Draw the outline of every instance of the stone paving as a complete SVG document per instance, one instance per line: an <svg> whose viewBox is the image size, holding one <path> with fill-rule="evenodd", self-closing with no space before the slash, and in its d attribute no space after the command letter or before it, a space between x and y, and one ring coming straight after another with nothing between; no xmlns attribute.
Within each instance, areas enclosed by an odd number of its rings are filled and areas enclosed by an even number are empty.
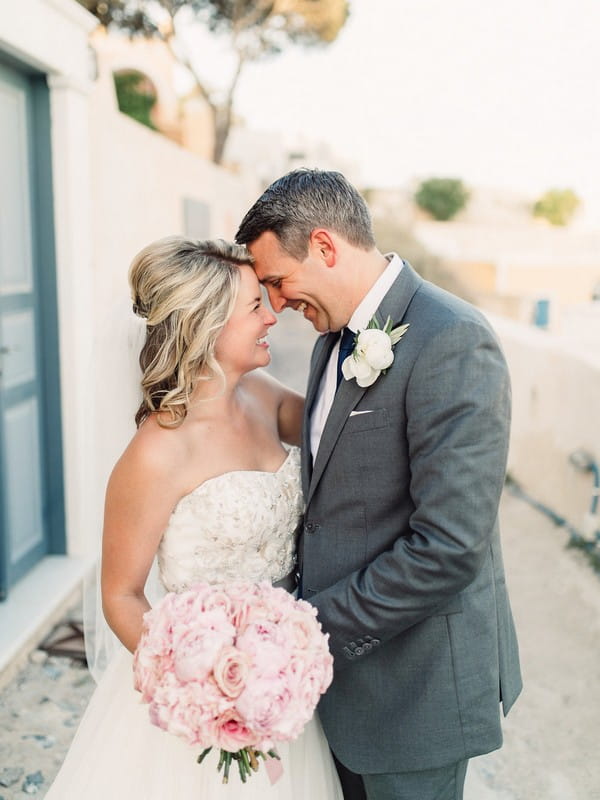
<svg viewBox="0 0 600 800"><path fill-rule="evenodd" d="M505 561L522 656L525 690L505 724L505 746L499 751L471 761L464 800L600 800L600 760L597 755L600 730L600 581L579 552L565 549L568 534L507 489L502 499L501 516ZM42 799L61 762L94 685L87 671L67 658L48 657L38 649L32 653L28 664L0 692L0 800L19 800L34 795ZM304 369L313 336L304 321L286 312L273 335L273 372L303 392L305 376Z"/></svg>
<svg viewBox="0 0 600 800"><path fill-rule="evenodd" d="M600 760L598 753L600 726L600 579L579 551L566 549L567 533L525 502L505 491L501 507L501 526L507 578L519 640L525 690L504 724L505 743L501 751L473 760L466 800L600 800Z"/></svg>
<svg viewBox="0 0 600 800"><path fill-rule="evenodd" d="M29 662L0 693L0 800L15 800L34 795L43 797L62 761L95 684L87 670L69 658L48 657L42 650L36 650L31 654Z"/></svg>

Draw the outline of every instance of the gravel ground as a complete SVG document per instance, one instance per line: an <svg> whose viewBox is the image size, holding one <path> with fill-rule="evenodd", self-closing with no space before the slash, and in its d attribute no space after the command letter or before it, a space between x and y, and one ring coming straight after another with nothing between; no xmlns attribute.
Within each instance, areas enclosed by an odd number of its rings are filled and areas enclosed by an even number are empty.
<svg viewBox="0 0 600 800"><path fill-rule="evenodd" d="M597 753L600 728L600 580L579 552L565 548L568 536L543 515L507 491L504 495L501 508L503 546L512 605L519 638L525 690L504 724L505 744L501 750L472 761L472 791L466 794L466 800L600 800L600 760Z"/></svg>
<svg viewBox="0 0 600 800"><path fill-rule="evenodd" d="M40 798L44 796L64 757L84 709L95 685L87 670L71 659L65 658L47 657L43 651L37 650L31 654L29 662L0 693L0 800L15 800L36 794Z"/></svg>
<svg viewBox="0 0 600 800"><path fill-rule="evenodd" d="M566 534L531 506L506 491L502 499L501 514L505 560L522 655L525 690L505 724L505 746L499 751L472 761L467 779L465 800L600 800L600 763L597 752L600 729L600 581L578 552L565 549ZM32 652L29 662L0 693L0 800L20 800L33 794L42 799L59 767L94 685L86 670L67 658L48 657L39 650ZM305 374L296 367L305 364L313 336L300 319L284 314L273 350L273 372L303 391Z"/></svg>

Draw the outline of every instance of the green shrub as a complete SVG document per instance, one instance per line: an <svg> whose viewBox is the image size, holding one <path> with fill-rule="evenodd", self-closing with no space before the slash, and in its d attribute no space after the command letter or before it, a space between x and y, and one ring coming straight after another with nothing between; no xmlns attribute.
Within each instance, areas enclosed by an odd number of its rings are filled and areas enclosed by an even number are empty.
<svg viewBox="0 0 600 800"><path fill-rule="evenodd" d="M466 204L470 194L460 179L447 178L432 178L421 183L414 197L415 201L419 207L425 210L432 215L435 220L446 221L454 217Z"/></svg>
<svg viewBox="0 0 600 800"><path fill-rule="evenodd" d="M544 193L533 206L533 212L534 216L543 218L550 222L552 225L561 226L568 224L579 205L580 201L576 194L570 189L551 189Z"/></svg>

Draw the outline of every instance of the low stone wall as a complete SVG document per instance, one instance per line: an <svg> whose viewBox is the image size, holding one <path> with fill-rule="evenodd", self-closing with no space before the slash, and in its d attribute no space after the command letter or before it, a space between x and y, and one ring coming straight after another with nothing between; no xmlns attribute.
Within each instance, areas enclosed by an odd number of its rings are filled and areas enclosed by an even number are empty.
<svg viewBox="0 0 600 800"><path fill-rule="evenodd" d="M591 473L579 473L570 462L569 457L575 450L584 449L600 463L600 348L584 353L583 348L540 330L489 314L489 319L500 337L510 368L513 391L513 417L508 469L510 474L526 492L564 518L579 531L583 531L592 496L593 479Z"/></svg>

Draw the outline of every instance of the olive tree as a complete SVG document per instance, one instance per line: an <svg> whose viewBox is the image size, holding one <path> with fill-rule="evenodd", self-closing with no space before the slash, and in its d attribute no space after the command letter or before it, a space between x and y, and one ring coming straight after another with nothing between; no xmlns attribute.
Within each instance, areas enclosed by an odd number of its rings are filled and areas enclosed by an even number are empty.
<svg viewBox="0 0 600 800"><path fill-rule="evenodd" d="M125 30L129 35L160 39L166 43L176 59L188 72L198 93L203 97L211 111L214 133L213 162L222 162L231 125L235 94L241 74L246 64L279 53L290 44L309 46L324 46L334 41L347 20L349 9L347 0L77 0L95 16L104 27ZM203 25L212 33L226 41L233 57L233 69L226 89L210 86L210 69L190 44L190 36L181 34L196 24Z"/></svg>

